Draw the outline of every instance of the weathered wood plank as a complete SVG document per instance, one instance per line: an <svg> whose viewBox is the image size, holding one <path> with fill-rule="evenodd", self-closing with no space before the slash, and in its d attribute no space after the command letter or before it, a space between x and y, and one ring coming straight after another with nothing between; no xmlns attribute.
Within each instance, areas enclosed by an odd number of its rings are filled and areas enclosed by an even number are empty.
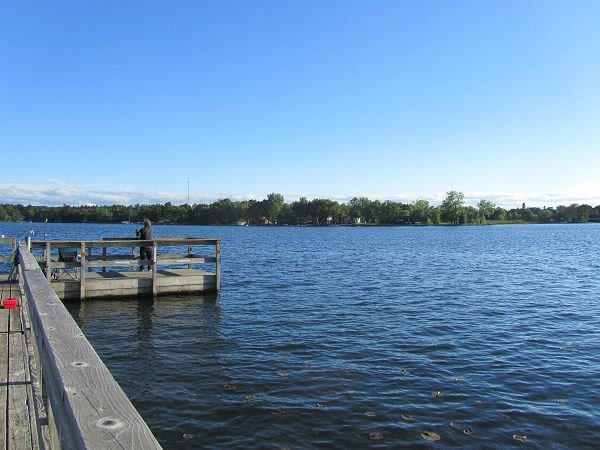
<svg viewBox="0 0 600 450"><path fill-rule="evenodd" d="M101 289L93 291L87 293L87 299L104 299L117 298L122 299L127 297L136 298L147 296L149 297L153 296L151 285L148 288L135 290L116 289L110 290ZM160 286L157 287L158 296L169 295L177 295L181 294L192 295L190 294L201 295L216 292L214 285L205 287L201 292L196 289L192 289L187 285L183 284L181 285L174 285L167 288ZM77 292L74 295L65 297L68 300L77 300Z"/></svg>
<svg viewBox="0 0 600 450"><path fill-rule="evenodd" d="M81 267L80 268L80 300L85 300L86 284L86 273L87 269L86 258L86 250L85 243L81 243L80 254L81 261L80 262Z"/></svg>
<svg viewBox="0 0 600 450"><path fill-rule="evenodd" d="M9 339L11 343L11 348L19 348L19 354L15 356L18 366L15 372L19 377L14 395L9 392L9 412L19 407L20 417L19 423L25 427L23 432L29 434L29 439L19 439L15 441L16 445L14 448L28 448L27 446L31 441L31 449L40 449L39 441L38 428L36 420L36 411L33 396L33 391L29 361L29 357L25 335L24 324L22 314L23 312L22 307L10 310L10 330ZM23 370L21 373L21 366Z"/></svg>
<svg viewBox="0 0 600 450"><path fill-rule="evenodd" d="M9 316L10 310L0 308L0 333L7 333L9 329Z"/></svg>
<svg viewBox="0 0 600 450"><path fill-rule="evenodd" d="M9 312L9 333L22 333L22 325L20 313L20 308L13 308L8 310Z"/></svg>
<svg viewBox="0 0 600 450"><path fill-rule="evenodd" d="M177 264L195 264L216 263L216 257L207 256L199 255L191 255L191 256L171 254L159 254L157 260L158 264L162 265Z"/></svg>
<svg viewBox="0 0 600 450"><path fill-rule="evenodd" d="M19 285L20 298L21 304L20 309L20 316L23 333L22 334L22 343L24 351L23 358L26 369L27 391L27 401L31 425L32 445L33 449L46 448L50 448L45 444L49 441L44 439L47 431L46 420L41 390L40 378L37 369L36 353L32 335L31 325L28 317L27 300L20 286Z"/></svg>
<svg viewBox="0 0 600 450"><path fill-rule="evenodd" d="M210 285L214 286L216 283L216 279L215 274L209 274L198 271L193 271L193 269L174 269L162 272L169 272L169 274L159 276L158 283L160 287L165 287L181 285L198 285L202 286L206 285ZM192 273L180 273L184 271L188 271ZM180 275L176 275L179 271Z"/></svg>
<svg viewBox="0 0 600 450"><path fill-rule="evenodd" d="M159 259L164 258L172 259L175 258L186 259L203 258L207 258L211 256L203 254L197 253L159 253L158 256Z"/></svg>
<svg viewBox="0 0 600 450"><path fill-rule="evenodd" d="M45 349L41 356L45 390L51 406L56 427L62 445L66 448L112 449L135 448L161 448L147 426L94 350L38 268L24 271L24 284L29 301L31 325L36 331L37 348ZM29 252L21 250L21 259L24 269L37 264Z"/></svg>
<svg viewBox="0 0 600 450"><path fill-rule="evenodd" d="M112 256L108 256L108 258L104 260L98 259L87 260L87 268L95 268L118 267L147 265L152 264L152 260L147 260L133 259L130 257L125 258L121 257L112 259ZM161 265L194 264L199 264L216 263L216 258L208 256L199 256L191 258L168 254L159 254L157 257L157 264ZM64 263L52 262L52 268L70 268L79 266L72 263Z"/></svg>
<svg viewBox="0 0 600 450"><path fill-rule="evenodd" d="M220 241L219 241L215 243L216 271L216 290L220 292L221 286L221 258Z"/></svg>
<svg viewBox="0 0 600 450"><path fill-rule="evenodd" d="M152 295L152 282L153 272L125 271L123 272L88 272L86 278L86 299L94 298L120 296ZM178 286L185 286L184 292L193 293L199 293L216 290L216 277L215 273L192 269L179 268L175 269L161 269L156 272L157 295L183 292ZM67 279L53 280L51 286L61 299L70 300L79 299L79 282Z"/></svg>
<svg viewBox="0 0 600 450"><path fill-rule="evenodd" d="M49 241L39 240L31 241L32 249L37 248L45 248L47 243L51 244L51 248L68 247L72 247L82 242L89 248L136 247L144 246L151 247L154 241L159 247L164 246L185 246L189 245L198 246L214 246L220 239L184 238L161 238L152 240L138 240L134 239L128 240L116 240L88 241L66 240L55 240Z"/></svg>
<svg viewBox="0 0 600 450"><path fill-rule="evenodd" d="M142 260L135 258L134 260L130 257L127 259L121 259L123 258L115 259L108 259L104 261L94 260L87 260L87 267L90 268L120 267L127 266L151 265L153 260Z"/></svg>
<svg viewBox="0 0 600 450"><path fill-rule="evenodd" d="M7 405L8 417L7 432L8 430L7 443L7 449L19 449L32 448L32 432L27 390L30 386L27 374L28 370L25 365L25 361L24 357L26 353L24 346L19 308L15 308L10 310L8 341L9 346L8 351L9 360L8 375L8 400Z"/></svg>
<svg viewBox="0 0 600 450"><path fill-rule="evenodd" d="M0 309L0 407L2 412L0 414L0 448L5 449L6 447L5 437L7 436L7 419L6 414L8 402L8 340L9 318L9 310Z"/></svg>
<svg viewBox="0 0 600 450"><path fill-rule="evenodd" d="M48 449L60 448L57 441L54 446L51 442L50 431L48 425L48 415L46 411L42 389L42 375L40 355L44 349L38 349L35 337L35 331L31 326L29 315L28 300L24 292L22 284L20 285L21 309L23 329L24 346L27 350L27 355L25 355L25 364L29 367L28 376L30 382L31 389L28 389L28 396L30 408L30 417L35 417L35 423L32 423L32 442L34 450L43 448ZM22 269L19 275L21 280L23 280Z"/></svg>
<svg viewBox="0 0 600 450"><path fill-rule="evenodd" d="M164 278L159 276L157 279L157 295L183 293L194 293L199 294L205 292L211 292L215 290L214 275L210 281L205 281L201 278L190 281L190 278L183 278L177 279L173 277ZM86 295L88 299L95 298L121 297L126 296L152 295L152 286L150 278L145 282L140 282L137 286L127 287L123 284L113 284L108 287L104 282L92 287L88 284ZM77 296L67 296L67 298L75 299ZM165 285L161 283L165 280L169 282Z"/></svg>
<svg viewBox="0 0 600 450"><path fill-rule="evenodd" d="M44 258L44 263L45 271L44 271L46 278L50 278L51 274L51 265L53 261L52 262L51 253L51 244L47 241L45 245ZM31 240L31 245L33 245Z"/></svg>
<svg viewBox="0 0 600 450"><path fill-rule="evenodd" d="M145 265L151 264L153 260L141 260L137 258L133 259L130 256L125 258L122 256L113 258L111 255L107 259L103 260L98 257L93 257L96 259L87 259L87 268L96 268L116 266ZM179 264L193 264L216 263L216 257L204 256L187 257L185 256L166 254L158 254L157 261L160 265ZM51 268L66 269L79 268L81 263L51 261Z"/></svg>
<svg viewBox="0 0 600 450"><path fill-rule="evenodd" d="M157 264L156 266L157 258L157 247L156 243L154 243L152 251L152 270L152 294L155 298L156 297L158 293L157 272Z"/></svg>
<svg viewBox="0 0 600 450"><path fill-rule="evenodd" d="M134 257L130 254L112 254L104 253L101 255L92 256L88 255L88 262L97 261L117 261L122 260L129 261L137 258Z"/></svg>

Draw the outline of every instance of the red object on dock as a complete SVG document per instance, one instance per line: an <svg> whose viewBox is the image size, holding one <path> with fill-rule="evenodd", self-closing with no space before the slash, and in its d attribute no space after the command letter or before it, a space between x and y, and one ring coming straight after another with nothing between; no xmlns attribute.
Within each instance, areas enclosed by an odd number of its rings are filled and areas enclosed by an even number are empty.
<svg viewBox="0 0 600 450"><path fill-rule="evenodd" d="M5 309L10 309L17 308L19 305L17 298L7 298L2 301L2 307Z"/></svg>

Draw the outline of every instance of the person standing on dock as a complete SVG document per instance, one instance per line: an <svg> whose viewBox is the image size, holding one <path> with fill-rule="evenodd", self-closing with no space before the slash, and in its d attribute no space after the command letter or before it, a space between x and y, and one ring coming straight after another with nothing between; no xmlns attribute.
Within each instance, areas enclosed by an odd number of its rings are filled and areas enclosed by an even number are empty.
<svg viewBox="0 0 600 450"><path fill-rule="evenodd" d="M143 221L144 226L139 230L135 233L139 235L140 240L153 240L153 231L150 220L145 217ZM140 247L140 260L152 260L152 247ZM144 267L142 264L140 267L140 271L144 271ZM151 266L148 264L148 270L151 270Z"/></svg>

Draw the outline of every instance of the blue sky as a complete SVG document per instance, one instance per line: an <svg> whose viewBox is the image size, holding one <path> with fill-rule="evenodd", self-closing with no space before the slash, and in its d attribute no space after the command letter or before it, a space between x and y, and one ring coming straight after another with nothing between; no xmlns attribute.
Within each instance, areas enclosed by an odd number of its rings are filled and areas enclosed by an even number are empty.
<svg viewBox="0 0 600 450"><path fill-rule="evenodd" d="M506 208L522 204L541 206L576 203L600 204L600 1L350 1L324 0L222 1L129 2L113 1L8 1L0 4L0 147L4 169L0 187L0 203L60 204L186 202L188 182L191 202L210 202L220 198L264 198L270 192L282 193L288 202L301 196L348 200L354 196L405 201L425 199L438 203L449 189L463 191L471 204L484 197Z"/></svg>

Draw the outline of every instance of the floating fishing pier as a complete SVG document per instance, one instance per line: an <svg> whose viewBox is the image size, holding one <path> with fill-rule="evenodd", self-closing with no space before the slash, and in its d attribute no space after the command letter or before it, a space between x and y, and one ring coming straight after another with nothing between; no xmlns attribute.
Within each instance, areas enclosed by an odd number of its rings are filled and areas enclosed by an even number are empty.
<svg viewBox="0 0 600 450"><path fill-rule="evenodd" d="M220 258L220 239L167 238L144 241L135 239L118 239L108 238L100 241L60 241L42 240L30 241L30 247L51 285L59 297L64 300L83 300L95 298L101 298L137 296L156 296L185 293L190 294L219 291L221 283ZM151 249L152 259L142 260L138 257L140 247ZM141 266L150 270L140 271Z"/></svg>
<svg viewBox="0 0 600 450"><path fill-rule="evenodd" d="M213 239L158 239L150 241L123 239L110 239L99 241L29 241L18 244L15 239L1 237L0 247L11 247L0 256L0 263L11 268L9 274L0 275L0 411L0 449L161 449L160 445L149 428L95 351L60 299L84 299L142 295L154 296L166 294L216 291L220 290L220 241ZM140 246L152 248L152 259L140 260L136 253ZM150 271L139 271L141 265L150 266Z"/></svg>

